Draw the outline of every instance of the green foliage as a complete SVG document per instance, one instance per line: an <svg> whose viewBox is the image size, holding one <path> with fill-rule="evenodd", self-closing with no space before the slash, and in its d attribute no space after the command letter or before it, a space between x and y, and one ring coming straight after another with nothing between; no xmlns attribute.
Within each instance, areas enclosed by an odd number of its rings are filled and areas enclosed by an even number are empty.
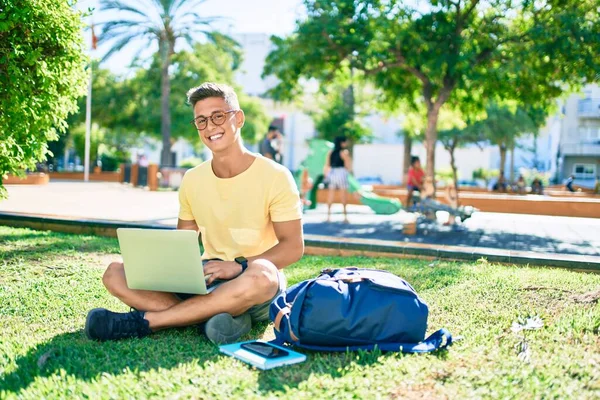
<svg viewBox="0 0 600 400"><path fill-rule="evenodd" d="M267 113L265 107L260 98L250 96L246 94L241 89L237 90L240 107L244 112L246 118L244 126L241 132L242 137L246 143L256 143L267 131L271 118Z"/></svg>
<svg viewBox="0 0 600 400"><path fill-rule="evenodd" d="M180 162L179 167L184 168L191 168L195 167L200 164L204 161L200 158L192 157L183 160Z"/></svg>
<svg viewBox="0 0 600 400"><path fill-rule="evenodd" d="M92 101L91 113L93 122L98 124L103 128L108 130L119 131L120 135L134 134L136 132L140 132L135 120L132 119L137 106L135 96L136 86L131 84L131 80L117 76L108 69L102 67L97 60L93 60ZM78 98L78 104L79 112L69 117L68 122L69 126L76 126L80 124L84 124L86 120L86 107L87 95Z"/></svg>
<svg viewBox="0 0 600 400"><path fill-rule="evenodd" d="M352 266L387 270L408 280L429 306L429 333L442 326L462 339L445 351L431 354L407 355L391 352L306 353L306 362L262 372L223 354L194 327L164 330L146 338L99 343L88 340L83 332L86 313L96 306L126 313L130 309L108 293L100 281L108 262L119 257L117 238L69 235L0 226L0 298L2 322L0 328L0 398L147 398L300 399L445 398L541 398L597 398L600 318L600 304L583 304L573 300L574 295L596 290L600 285L600 275L555 268L536 268L501 265L484 262L455 262L365 257L307 257L284 270L290 285L317 276L322 269ZM512 323L530 315L540 316L545 326L528 334L529 362L520 361L516 347L522 339L510 331ZM258 323L244 339L272 339L272 328L266 323Z"/></svg>
<svg viewBox="0 0 600 400"><path fill-rule="evenodd" d="M498 169L494 169L478 168L473 171L472 176L473 180L477 180L481 179L485 181L487 187L491 179L496 178L499 176L499 171Z"/></svg>
<svg viewBox="0 0 600 400"><path fill-rule="evenodd" d="M58 140L58 132L65 131L67 115L77 110L76 98L85 93L86 81L85 65L86 59L83 50L81 14L73 9L68 1L19 0L1 3L0 9L0 198L6 195L1 179L8 174L21 174L24 169L35 167L35 163L43 161L48 153L48 141Z"/></svg>
<svg viewBox="0 0 600 400"><path fill-rule="evenodd" d="M546 114L545 110L531 107L526 108L520 106L512 107L495 103L490 103L486 108L486 118L471 125L468 129L478 132L492 144L500 146L509 149L515 145L518 138L527 133L533 134L537 132L539 128L545 121Z"/></svg>
<svg viewBox="0 0 600 400"><path fill-rule="evenodd" d="M118 170L121 163L124 163L129 160L112 153L102 153L100 157L101 167L102 171L107 171L112 172Z"/></svg>
<svg viewBox="0 0 600 400"><path fill-rule="evenodd" d="M446 182L452 180L454 176L452 168L441 168L443 169L438 169L436 170L435 179L437 181L442 181Z"/></svg>
<svg viewBox="0 0 600 400"><path fill-rule="evenodd" d="M213 44L203 44L197 43L191 51L182 51L173 56L173 72L170 76L171 94L170 98L171 130L175 138L182 137L192 141L198 141L197 131L190 123L193 117L193 112L187 101L186 94L189 89L196 86L205 81L225 82L236 88L240 105L246 115L246 124L242 131L242 135L247 142L254 143L260 135L264 134L270 121L260 100L246 95L234 83L234 68L236 64L235 57ZM123 81L129 95L130 112L124 126L157 137L161 137L161 124L162 120L161 105L161 93L155 88L160 87L161 77L161 61L159 55L155 55L149 67L145 68L138 68L133 78Z"/></svg>
<svg viewBox="0 0 600 400"><path fill-rule="evenodd" d="M97 124L92 124L92 128L90 134L90 169L92 169L98 157L99 151L99 147L104 140L106 132ZM85 157L85 141L86 129L85 124L80 124L70 130L74 148L76 153L82 161Z"/></svg>
<svg viewBox="0 0 600 400"><path fill-rule="evenodd" d="M166 165L170 164L171 127L170 74L177 42L185 41L192 47L197 36L202 36L210 42L215 43L223 52L232 56L235 68L241 63L241 57L234 40L223 34L211 30L211 24L219 17L206 17L198 13L199 9L206 0L169 0L155 1L145 0L135 4L121 0L100 0L100 6L103 11L119 14L120 19L105 23L99 41L104 42L113 40L111 49L107 53L104 58L108 58L114 53L122 50L129 44L141 39L147 44L154 42L158 44L158 51L154 58L159 60L160 76L160 85L155 87L160 89L161 103L160 101L161 119L160 130L162 138L163 148L161 158L161 164ZM141 45L135 59L145 47Z"/></svg>
<svg viewBox="0 0 600 400"><path fill-rule="evenodd" d="M402 105L414 110L426 110L427 122L425 135L429 161L434 161L438 113L448 104L454 109L476 120L491 100L513 99L522 104L532 104L541 109L547 109L556 97L572 87L598 79L600 67L594 60L600 50L600 14L597 9L597 0L574 0L538 2L505 0L473 1L469 0L414 2L401 1L347 0L332 2L304 0L308 17L299 21L293 34L286 38L272 38L275 48L267 58L264 75L275 75L281 82L269 93L281 101L301 95L301 82L312 77L326 84L344 64L363 72L365 80L375 85L381 94L380 108L392 110ZM427 165L427 174L432 175L435 165Z"/></svg>
<svg viewBox="0 0 600 400"><path fill-rule="evenodd" d="M345 136L353 143L357 143L367 139L373 135L368 127L360 121L354 108L354 104L350 104L345 100L344 91L339 88L334 89L324 96L325 97L321 103L323 105L320 111L312 114L315 121L315 126L318 133L318 137L324 139L332 141L339 136Z"/></svg>

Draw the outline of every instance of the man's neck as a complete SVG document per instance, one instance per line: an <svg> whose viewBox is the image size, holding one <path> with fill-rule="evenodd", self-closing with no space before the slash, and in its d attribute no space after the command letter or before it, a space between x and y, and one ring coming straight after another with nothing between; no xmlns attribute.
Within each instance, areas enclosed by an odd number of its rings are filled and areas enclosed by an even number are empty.
<svg viewBox="0 0 600 400"><path fill-rule="evenodd" d="M217 153L213 153L213 158L211 163L214 174L219 178L225 179L235 177L248 169L252 164L255 158L248 150L244 148L242 144L237 140L232 146L222 152Z"/></svg>

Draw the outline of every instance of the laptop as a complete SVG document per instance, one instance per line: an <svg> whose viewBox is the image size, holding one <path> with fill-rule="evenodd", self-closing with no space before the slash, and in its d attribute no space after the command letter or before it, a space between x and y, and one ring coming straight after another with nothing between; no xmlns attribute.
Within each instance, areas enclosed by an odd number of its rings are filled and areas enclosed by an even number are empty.
<svg viewBox="0 0 600 400"><path fill-rule="evenodd" d="M123 228L118 228L117 233L127 282L129 289L137 289L179 293L202 294L207 293L200 248L198 241L199 237L197 232L190 230L174 230Z"/></svg>

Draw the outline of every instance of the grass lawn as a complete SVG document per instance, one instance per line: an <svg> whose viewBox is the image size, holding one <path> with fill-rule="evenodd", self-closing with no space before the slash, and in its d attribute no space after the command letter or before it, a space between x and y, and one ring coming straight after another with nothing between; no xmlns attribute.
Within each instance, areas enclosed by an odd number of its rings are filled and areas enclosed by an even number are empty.
<svg viewBox="0 0 600 400"><path fill-rule="evenodd" d="M389 270L407 279L430 306L429 333L444 326L461 339L447 351L424 355L365 353L327 354L309 353L307 363L262 372L219 353L217 348L191 328L161 332L146 338L99 344L86 339L82 329L87 311L95 306L125 311L126 307L109 296L100 281L104 266L119 256L116 239L68 235L0 227L0 398L191 398L290 398L294 399L391 398L425 399L448 398L600 398L600 303L579 303L577 295L600 288L600 276L563 270L502 266L485 262L461 263L363 258L308 257L286 270L290 284L314 276L324 267L354 265ZM523 360L521 333L511 332L511 326L519 317L540 316L545 325L540 329L527 332L528 360ZM251 336L272 338L272 327L266 323L253 329Z"/></svg>

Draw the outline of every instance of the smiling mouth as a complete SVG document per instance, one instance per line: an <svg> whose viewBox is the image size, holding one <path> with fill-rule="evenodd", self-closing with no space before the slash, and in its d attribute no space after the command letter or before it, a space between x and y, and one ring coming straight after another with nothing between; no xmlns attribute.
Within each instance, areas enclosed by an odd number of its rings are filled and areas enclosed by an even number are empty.
<svg viewBox="0 0 600 400"><path fill-rule="evenodd" d="M222 138L225 135L222 133L217 133L219 134L215 134L208 137L209 141L213 142L218 140Z"/></svg>

